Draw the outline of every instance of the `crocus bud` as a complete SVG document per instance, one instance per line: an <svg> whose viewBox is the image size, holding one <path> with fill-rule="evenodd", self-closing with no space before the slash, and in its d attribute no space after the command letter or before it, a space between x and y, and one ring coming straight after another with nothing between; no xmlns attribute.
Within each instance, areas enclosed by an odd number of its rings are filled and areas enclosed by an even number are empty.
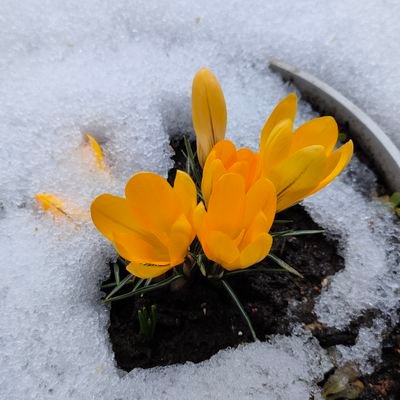
<svg viewBox="0 0 400 400"><path fill-rule="evenodd" d="M221 88L216 78L212 72L206 68L202 68L196 74L193 80L192 91L192 117L194 130L196 135L197 149L197 155L201 166L203 167L208 154L217 142L224 139L226 130L227 116L226 106L224 96Z"/></svg>

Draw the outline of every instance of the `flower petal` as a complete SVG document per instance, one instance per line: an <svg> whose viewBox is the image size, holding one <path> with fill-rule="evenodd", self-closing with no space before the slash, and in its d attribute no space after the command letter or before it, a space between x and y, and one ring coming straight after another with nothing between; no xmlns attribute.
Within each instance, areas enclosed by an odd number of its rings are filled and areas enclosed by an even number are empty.
<svg viewBox="0 0 400 400"><path fill-rule="evenodd" d="M276 198L276 191L274 186L271 181L265 178L259 178L249 190L246 195L246 205L244 222L245 226L249 225L260 211L264 213L268 223L265 231L268 231L273 221L275 215L277 199Z"/></svg>
<svg viewBox="0 0 400 400"><path fill-rule="evenodd" d="M195 233L193 228L184 215L182 215L173 225L170 232L168 243L168 247L170 260L170 264L174 266L182 263L188 252L188 249L193 240L195 236Z"/></svg>
<svg viewBox="0 0 400 400"><path fill-rule="evenodd" d="M240 232L243 227L243 221L245 206L245 193L244 180L240 175L232 173L227 173L222 176L215 184L214 188L211 194L208 206L208 218L207 218L210 229L224 232L232 238L236 237Z"/></svg>
<svg viewBox="0 0 400 400"><path fill-rule="evenodd" d="M293 121L289 119L285 119L277 124L272 130L270 134L265 142L264 146L260 150L261 153L262 167L264 175L267 176L268 172L276 165L287 157L290 151L291 145L292 145L293 133L292 134Z"/></svg>
<svg viewBox="0 0 400 400"><path fill-rule="evenodd" d="M312 194L318 191L327 185L340 174L349 162L353 154L354 149L353 142L350 140L347 142L329 156L327 162L328 166L327 168L328 174L321 180L317 186L310 194Z"/></svg>
<svg viewBox="0 0 400 400"><path fill-rule="evenodd" d="M222 161L226 168L229 168L230 164L236 161L237 157L237 152L236 147L233 142L232 142L228 140L222 140L215 144L213 150L216 154L216 158L220 159Z"/></svg>
<svg viewBox="0 0 400 400"><path fill-rule="evenodd" d="M203 175L201 185L202 194L206 204L208 207L208 202L215 183L226 171L222 161L220 159L216 159L209 163L208 164L208 159L203 171Z"/></svg>
<svg viewBox="0 0 400 400"><path fill-rule="evenodd" d="M207 244L205 252L207 248L208 252L205 253L208 258L220 264L224 267L229 267L237 258L238 260L240 254L238 249L234 242L229 236L222 232L216 231L208 232L206 240Z"/></svg>
<svg viewBox="0 0 400 400"><path fill-rule="evenodd" d="M191 177L186 173L182 171L177 170L174 182L173 190L175 194L177 199L180 203L182 212L186 215L189 216L192 212L196 206L197 200L197 192L196 187Z"/></svg>
<svg viewBox="0 0 400 400"><path fill-rule="evenodd" d="M195 230L198 235L201 235L202 229L203 231L203 226L205 219L207 215L203 202L200 202L197 206L194 212L193 217L193 223Z"/></svg>
<svg viewBox="0 0 400 400"><path fill-rule="evenodd" d="M263 212L259 212L255 217L252 222L248 225L245 233L241 241L238 246L240 251L244 249L252 242L262 233L267 233L269 229L269 222L265 216Z"/></svg>
<svg viewBox="0 0 400 400"><path fill-rule="evenodd" d="M240 257L240 268L242 269L247 268L259 262L265 258L268 254L271 248L272 244L272 238L269 234L265 233L261 233L258 237L241 252Z"/></svg>
<svg viewBox="0 0 400 400"><path fill-rule="evenodd" d="M268 177L274 184L277 190L278 198L278 204L280 196L289 191L296 191L301 189L310 188L316 185L322 178L325 170L326 160L325 152L323 146L317 145L306 147L298 151L286 159L272 170L271 171Z"/></svg>
<svg viewBox="0 0 400 400"><path fill-rule="evenodd" d="M208 155L215 143L223 139L225 135L227 116L225 101L222 90L216 78L210 70L203 68L197 72L194 78L192 88L192 116L194 129L196 134L198 158L201 166L203 166Z"/></svg>
<svg viewBox="0 0 400 400"><path fill-rule="evenodd" d="M91 217L97 229L110 240L114 240L114 235L116 232L127 233L137 232L141 230L130 215L127 202L124 198L119 197L108 194L103 194L96 198L91 205Z"/></svg>
<svg viewBox="0 0 400 400"><path fill-rule="evenodd" d="M325 148L325 152L327 156L331 153L338 139L338 127L335 119L329 116L323 116L325 117L316 118L306 122L295 131L292 142L291 153L293 153L302 148L313 145L321 145Z"/></svg>
<svg viewBox="0 0 400 400"><path fill-rule="evenodd" d="M124 258L132 262L155 264L160 264L164 265L170 263L170 258L168 248L156 237L150 233L145 236L139 235L133 232L127 233L118 232L114 234L113 243L118 253Z"/></svg>
<svg viewBox="0 0 400 400"><path fill-rule="evenodd" d="M275 108L266 122L262 130L260 140L260 149L264 149L263 148L270 134L275 126L283 120L288 119L294 121L296 113L297 107L297 98L295 94L291 93L282 100Z"/></svg>
<svg viewBox="0 0 400 400"><path fill-rule="evenodd" d="M145 230L153 233L158 236L163 237L169 232L172 222L176 220L180 213L179 204L177 203L175 194L172 188L164 178L156 174L148 172L142 172L133 176L128 182L125 190L129 211L135 222Z"/></svg>
<svg viewBox="0 0 400 400"><path fill-rule="evenodd" d="M126 268L127 268L128 272L137 277L143 279L148 279L157 277L165 273L169 270L173 268L172 266L168 265L164 266L160 266L146 265L138 263L131 262Z"/></svg>

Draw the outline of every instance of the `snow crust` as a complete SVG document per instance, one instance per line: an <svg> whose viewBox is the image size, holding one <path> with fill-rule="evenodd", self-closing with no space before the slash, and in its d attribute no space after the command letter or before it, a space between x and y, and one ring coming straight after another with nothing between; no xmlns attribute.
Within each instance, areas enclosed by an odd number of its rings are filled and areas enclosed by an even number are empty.
<svg viewBox="0 0 400 400"><path fill-rule="evenodd" d="M191 130L190 109L190 90L193 73L203 65L213 69L223 86L228 105L228 136L239 144L256 147L261 126L274 105L290 90L266 69L266 61L271 55L307 69L340 90L368 113L400 144L400 99L398 93L400 49L399 1L297 1L277 2L253 1L199 2L91 1L29 0L19 3L5 0L0 3L0 237L1 272L0 287L0 397L11 400L34 399L120 399L225 398L227 393L233 399L307 399L316 389L316 384L331 365L326 353L307 333L297 330L291 338L275 337L266 342L220 352L207 362L123 374L115 368L107 335L108 309L99 303L99 284L107 272L106 259L114 254L108 243L92 228L87 212L91 200L102 192L122 193L126 179L141 168L165 175L171 165L168 135ZM342 362L352 360L369 372L368 358L378 357L381 334L399 301L398 272L398 231L388 209L366 196L374 186L372 175L355 161L351 167L366 174L356 179L351 172L305 203L310 213L329 233L344 238L342 251L347 268L332 279L315 307L321 322L341 328L365 309L378 308L382 315L372 328L361 330L356 346L336 349ZM32 197L40 190L62 195L74 219L56 219L39 211ZM102 143L111 173L98 173L83 138L83 132L90 132ZM314 115L306 104L301 103L298 123Z"/></svg>

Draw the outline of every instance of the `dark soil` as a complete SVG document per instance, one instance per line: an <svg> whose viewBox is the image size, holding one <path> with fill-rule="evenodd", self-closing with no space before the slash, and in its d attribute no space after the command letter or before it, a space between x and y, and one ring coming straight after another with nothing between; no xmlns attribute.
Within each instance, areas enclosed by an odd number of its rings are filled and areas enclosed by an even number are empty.
<svg viewBox="0 0 400 400"><path fill-rule="evenodd" d="M249 330L240 313L220 283L206 280L197 269L189 279L139 297L133 297L111 303L109 334L118 367L126 371L139 367L144 368L188 362L199 362L208 359L219 350L252 340ZM360 326L369 326L377 314L377 310L369 310L342 331L324 326L318 323L313 312L314 300L320 293L323 286L329 283L329 277L344 268L344 262L337 249L337 241L322 234L281 238L274 241L273 251L303 275L303 279L286 272L258 272L241 274L227 278L251 319L258 338L265 341L266 336L279 333L290 335L293 322L297 321L306 324L324 348L336 345L354 345ZM373 375L362 377L365 388L360 398L365 400L380 399L400 399L400 325L397 325L384 344L382 364ZM287 229L311 230L320 229L301 206L295 206L278 215L276 219L293 221L285 224L275 224L272 231L279 231ZM150 341L139 335L138 309L157 305L158 318L154 336ZM174 159L176 168L185 169L184 158L181 152L183 144L181 139L171 139L171 144L176 152ZM170 170L169 181L174 179L175 170ZM259 264L273 266L270 261L265 260Z"/></svg>
<svg viewBox="0 0 400 400"><path fill-rule="evenodd" d="M179 363L187 361L199 362L208 359L219 350L252 340L249 331L237 308L218 282L209 281L198 272L178 290L165 289L147 294L140 298L131 298L112 303L109 333L118 366L127 371L137 367L149 367ZM320 292L322 280L343 268L343 259L336 254L336 243L327 239L322 234L294 237L277 240L275 253L304 275L304 280L289 273L263 272L248 273L230 277L229 282L250 316L259 339L263 340L268 335L279 333L290 334L290 323L287 316L288 308L297 303L301 303L301 307L292 307L295 318L307 324L312 324L316 320L312 312L314 304L313 300ZM159 315L154 338L149 344L143 341L138 334L139 328L137 313L143 306L147 306L157 305ZM296 206L283 216L297 221L290 226L299 229L319 229L300 206ZM355 335L348 333L342 343L354 342ZM331 344L332 340L321 331L320 336L326 343ZM285 225L279 224L279 230L285 230ZM271 266L271 261L259 263Z"/></svg>

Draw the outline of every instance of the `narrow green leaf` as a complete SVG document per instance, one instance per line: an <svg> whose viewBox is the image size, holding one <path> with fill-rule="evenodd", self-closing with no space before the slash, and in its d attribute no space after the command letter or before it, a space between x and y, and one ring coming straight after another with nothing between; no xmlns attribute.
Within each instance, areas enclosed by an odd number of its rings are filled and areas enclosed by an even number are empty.
<svg viewBox="0 0 400 400"><path fill-rule="evenodd" d="M243 318L247 324L248 326L254 341L258 341L256 334L249 317L235 293L232 289L230 285L223 279L221 279L222 284L223 286L231 297L241 313Z"/></svg>
<svg viewBox="0 0 400 400"><path fill-rule="evenodd" d="M135 278L133 275L129 274L122 280L120 282L107 296L104 300L108 300L110 298L127 284L130 280L134 280Z"/></svg>
<svg viewBox="0 0 400 400"><path fill-rule="evenodd" d="M268 256L270 258L278 265L286 270L291 273L299 277L304 278L304 276L295 269L288 264L283 260L276 256L271 253L269 253Z"/></svg>
<svg viewBox="0 0 400 400"><path fill-rule="evenodd" d="M125 299L130 297L139 295L144 293L153 291L170 284L174 281L183 277L183 274L177 274L156 283L150 285L146 287L140 288L139 287L144 280L139 281L131 291L127 293L118 296L112 297L109 296L103 300L103 303Z"/></svg>
<svg viewBox="0 0 400 400"><path fill-rule="evenodd" d="M272 237L284 237L297 236L308 235L324 233L326 231L324 230L296 230L298 231L292 230L286 230L288 231L275 232L271 233Z"/></svg>
<svg viewBox="0 0 400 400"><path fill-rule="evenodd" d="M279 268L261 267L254 267L256 268L251 268L243 269L227 272L224 273L224 276L228 277L241 274L263 272L263 273L270 272L283 272L287 273L290 272L283 268Z"/></svg>

